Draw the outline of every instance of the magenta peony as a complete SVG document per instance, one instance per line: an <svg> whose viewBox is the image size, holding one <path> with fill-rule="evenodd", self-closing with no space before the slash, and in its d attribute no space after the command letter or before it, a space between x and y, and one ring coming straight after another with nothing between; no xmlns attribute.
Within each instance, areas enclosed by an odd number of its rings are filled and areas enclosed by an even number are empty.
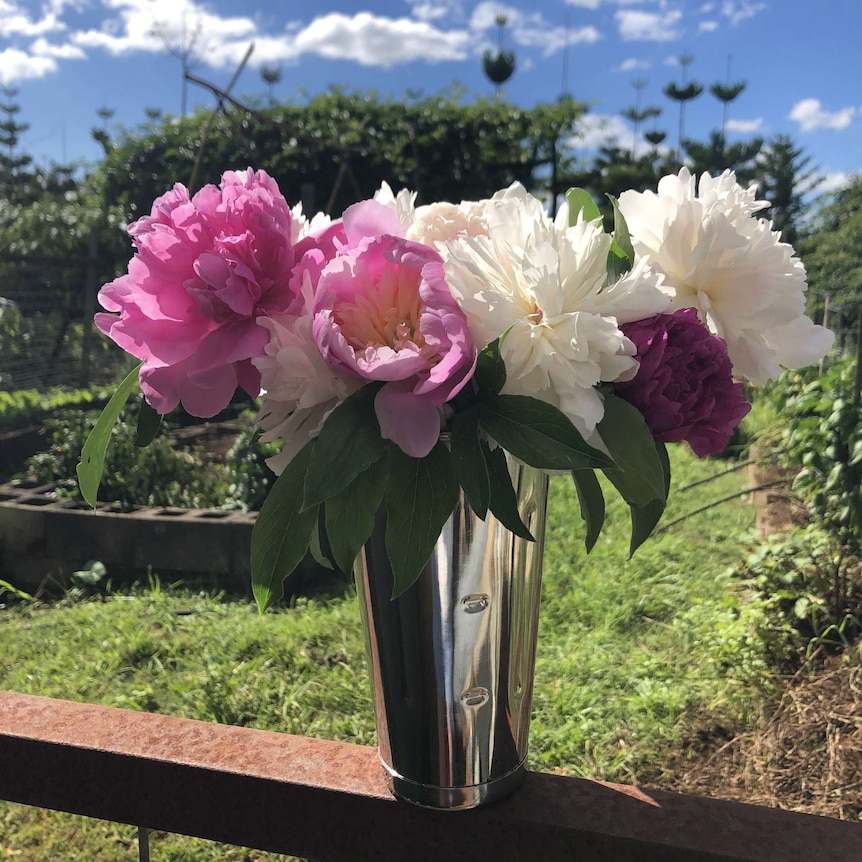
<svg viewBox="0 0 862 862"><path fill-rule="evenodd" d="M344 215L346 246L321 272L315 296L313 332L322 356L336 372L371 381L386 381L375 399L375 410L383 438L392 440L407 454L417 458L427 456L439 438L442 406L456 395L473 375L477 355L465 317L448 289L441 257L434 250L403 238L403 228L388 209L372 200L351 207Z"/></svg>
<svg viewBox="0 0 862 862"><path fill-rule="evenodd" d="M641 411L651 434L660 442L687 441L699 457L720 452L725 448L735 428L751 408L742 393L742 384L732 382L732 367L725 342L709 332L699 320L696 308L687 308L671 314L663 314L621 326L624 334L636 344L639 369L633 380L616 384L616 393Z"/></svg>
<svg viewBox="0 0 862 862"><path fill-rule="evenodd" d="M332 234L339 226L302 240L295 246L291 243L291 213L274 180L263 171L225 172L219 187L207 185L190 198L187 189L179 184L154 202L151 213L128 227L137 250L125 274L102 288L98 299L107 312L96 315L96 325L126 351L144 361L139 380L147 400L159 413L167 413L181 403L191 415L208 418L227 406L238 385L255 397L260 391L260 374L250 360L263 354L270 332L258 323L258 316L296 312L303 302L293 278L294 264L305 253L321 245L331 254Z"/></svg>

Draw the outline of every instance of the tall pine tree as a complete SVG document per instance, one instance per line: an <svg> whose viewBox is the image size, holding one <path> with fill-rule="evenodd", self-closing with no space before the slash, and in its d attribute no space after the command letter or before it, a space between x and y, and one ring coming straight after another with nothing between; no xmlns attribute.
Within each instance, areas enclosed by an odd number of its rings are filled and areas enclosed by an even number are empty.
<svg viewBox="0 0 862 862"><path fill-rule="evenodd" d="M3 95L0 104L0 190L7 201L22 202L26 199L29 182L29 176L26 170L32 162L32 158L19 150L21 134L29 129L29 124L19 122L17 117L21 109L20 105L15 101L18 93L17 87L5 86L0 91Z"/></svg>
<svg viewBox="0 0 862 862"><path fill-rule="evenodd" d="M795 145L789 135L781 134L772 139L757 160L757 178L759 182L761 196L770 201L771 205L764 213L773 223L774 229L782 233L782 240L794 245L798 237L798 221L805 208L804 197L815 188L819 180L816 169L811 166L811 157L803 154L803 150Z"/></svg>
<svg viewBox="0 0 862 862"><path fill-rule="evenodd" d="M687 81L687 73L688 67L694 60L692 55L686 54L679 57L678 61L682 68L681 83L678 87L673 81L663 89L664 94L679 104L679 119L678 142L675 156L676 162L681 163L683 143L685 139L684 133L686 104L699 96L703 91L703 86L695 81Z"/></svg>

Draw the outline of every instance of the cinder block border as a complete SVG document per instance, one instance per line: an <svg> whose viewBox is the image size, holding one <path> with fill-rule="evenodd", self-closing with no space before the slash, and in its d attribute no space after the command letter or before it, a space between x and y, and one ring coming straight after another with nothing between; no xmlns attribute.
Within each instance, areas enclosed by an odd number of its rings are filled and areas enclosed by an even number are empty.
<svg viewBox="0 0 862 862"><path fill-rule="evenodd" d="M62 583L89 560L103 561L114 581L133 581L153 571L163 578L190 576L211 581L214 586L236 592L249 591L251 534L258 513L215 509L186 509L171 507L125 507L115 504L100 504L94 511L85 502L55 497L53 485L17 482L0 484L0 576L29 591L52 578Z"/></svg>

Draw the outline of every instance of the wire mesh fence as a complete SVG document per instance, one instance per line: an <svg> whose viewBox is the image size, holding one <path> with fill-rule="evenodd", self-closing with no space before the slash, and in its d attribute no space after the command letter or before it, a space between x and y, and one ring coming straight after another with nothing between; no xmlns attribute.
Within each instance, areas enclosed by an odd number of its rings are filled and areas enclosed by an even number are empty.
<svg viewBox="0 0 862 862"><path fill-rule="evenodd" d="M122 358L96 330L92 322L96 306L98 260L94 242L87 258L75 260L37 255L18 255L0 254L0 390L9 391L28 389L44 391L53 387L82 387L112 381Z"/></svg>

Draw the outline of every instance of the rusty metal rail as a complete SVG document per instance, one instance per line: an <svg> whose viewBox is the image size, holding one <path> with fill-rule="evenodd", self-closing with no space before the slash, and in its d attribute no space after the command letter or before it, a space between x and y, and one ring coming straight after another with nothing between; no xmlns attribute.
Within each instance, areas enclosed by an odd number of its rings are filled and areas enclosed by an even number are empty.
<svg viewBox="0 0 862 862"><path fill-rule="evenodd" d="M862 861L862 825L747 805L532 772L516 795L492 808L460 813L431 812L397 802L389 795L374 748L17 694L0 691L0 799L330 862L373 860L424 862L469 858L473 862L563 862L784 862L788 859L828 857L833 862Z"/></svg>

